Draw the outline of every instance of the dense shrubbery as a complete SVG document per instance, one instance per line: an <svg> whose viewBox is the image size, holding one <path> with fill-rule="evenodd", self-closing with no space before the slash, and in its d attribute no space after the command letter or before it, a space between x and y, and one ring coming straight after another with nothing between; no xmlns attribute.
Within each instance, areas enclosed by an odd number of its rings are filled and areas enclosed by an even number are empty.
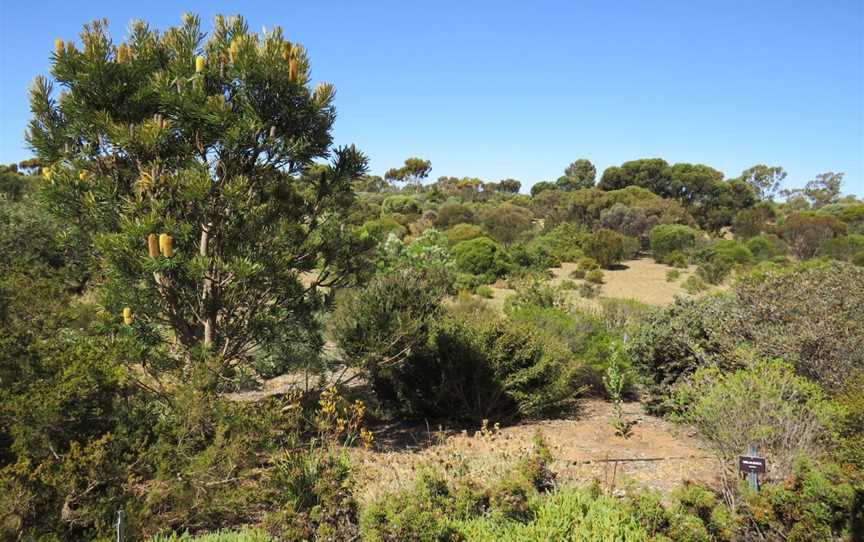
<svg viewBox="0 0 864 542"><path fill-rule="evenodd" d="M686 252L694 247L699 233L694 229L684 225L676 224L665 224L654 227L650 233L650 244L655 260L665 263L668 256L676 252Z"/></svg>
<svg viewBox="0 0 864 542"><path fill-rule="evenodd" d="M593 233L584 240L582 247L585 254L598 262L601 267L608 268L622 260L624 256L624 237L615 231L606 229L600 229Z"/></svg>
<svg viewBox="0 0 864 542"><path fill-rule="evenodd" d="M452 252L455 258L457 268L461 271L480 276L487 282L491 282L507 273L511 267L511 261L504 248L488 237L481 237L461 242L452 248Z"/></svg>

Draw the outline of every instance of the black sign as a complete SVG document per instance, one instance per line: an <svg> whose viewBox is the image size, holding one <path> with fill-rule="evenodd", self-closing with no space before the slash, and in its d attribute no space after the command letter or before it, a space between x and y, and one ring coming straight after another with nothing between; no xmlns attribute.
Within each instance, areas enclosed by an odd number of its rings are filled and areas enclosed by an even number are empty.
<svg viewBox="0 0 864 542"><path fill-rule="evenodd" d="M739 456L739 469L741 472L762 474L766 472L766 462L765 458L752 456Z"/></svg>

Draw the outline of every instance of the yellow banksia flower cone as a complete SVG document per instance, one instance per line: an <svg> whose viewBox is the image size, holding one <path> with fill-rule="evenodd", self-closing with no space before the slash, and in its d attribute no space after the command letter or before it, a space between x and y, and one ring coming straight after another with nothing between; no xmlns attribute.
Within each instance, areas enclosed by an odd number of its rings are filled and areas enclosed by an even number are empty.
<svg viewBox="0 0 864 542"><path fill-rule="evenodd" d="M89 177L89 172L83 170L81 171L80 171L78 176L80 181L86 181Z"/></svg>
<svg viewBox="0 0 864 542"><path fill-rule="evenodd" d="M125 307L122 312L123 320L125 325L131 325L133 320L131 308L127 307Z"/></svg>
<svg viewBox="0 0 864 542"><path fill-rule="evenodd" d="M298 68L296 60L291 60L289 63L289 78L292 82L296 82L297 78L297 68Z"/></svg>
<svg viewBox="0 0 864 542"><path fill-rule="evenodd" d="M56 38L54 43L55 47L55 51L58 55L63 54L64 50L64 43L62 39L58 38Z"/></svg>
<svg viewBox="0 0 864 542"><path fill-rule="evenodd" d="M195 61L196 73L198 73L202 72L205 68L205 61L204 57L200 56L198 56Z"/></svg>
<svg viewBox="0 0 864 542"><path fill-rule="evenodd" d="M153 233L149 234L147 240L149 257L153 258L157 258L160 253L160 247L159 240L157 235Z"/></svg>
<svg viewBox="0 0 864 542"><path fill-rule="evenodd" d="M52 179L52 171L47 167L43 167L41 171L43 176L46 180L51 181Z"/></svg>
<svg viewBox="0 0 864 542"><path fill-rule="evenodd" d="M285 61L289 61L290 57L291 57L292 47L290 42L286 42L283 51L282 56Z"/></svg>
<svg viewBox="0 0 864 542"><path fill-rule="evenodd" d="M119 45L117 50L116 59L118 63L124 63L129 59L130 55L130 51L128 45L124 44Z"/></svg>
<svg viewBox="0 0 864 542"><path fill-rule="evenodd" d="M173 238L169 235L165 233L159 234L159 247L163 256L168 257L173 256Z"/></svg>
<svg viewBox="0 0 864 542"><path fill-rule="evenodd" d="M234 38L231 43L229 50L229 57L231 62L236 62L238 56L239 46L238 39Z"/></svg>

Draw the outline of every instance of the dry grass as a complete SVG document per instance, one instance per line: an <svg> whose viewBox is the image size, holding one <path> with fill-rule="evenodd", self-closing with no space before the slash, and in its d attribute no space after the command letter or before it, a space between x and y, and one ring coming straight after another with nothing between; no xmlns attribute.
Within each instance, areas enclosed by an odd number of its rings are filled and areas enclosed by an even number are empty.
<svg viewBox="0 0 864 542"><path fill-rule="evenodd" d="M632 299L649 305L662 306L671 304L677 296L689 296L681 284L696 271L696 266L691 266L686 269L680 269L680 277L673 282L667 282L666 277L667 272L674 268L655 262L652 258L645 257L623 262L617 269L603 270L604 280L597 298L587 299L580 297L577 291L570 291L569 295L574 304L578 307L591 310L600 310L599 298L613 298ZM575 263L565 262L562 266L550 269L553 275L549 282L556 285L565 280L570 280L570 273L578 267ZM500 309L507 296L515 292L511 289L493 286L493 298L489 300L491 305ZM714 286L697 295L703 295L723 289L723 286ZM574 280L578 283L583 281Z"/></svg>
<svg viewBox="0 0 864 542"><path fill-rule="evenodd" d="M465 479L488 482L499 478L530 452L535 432L541 431L555 459L552 466L560 486L582 486L598 480L608 486L614 473L617 487L627 486L655 489L667 493L686 480L716 483L716 461L709 456L703 445L683 428L646 414L638 403L625 404L625 415L636 422L631 438L618 437L610 422L612 417L610 405L602 400L586 401L579 418L537 421L495 430L470 432L449 432L416 427L416 443L391 447L384 445L373 451L357 450L354 458L359 468L360 501L366 502L386 493L409 488L423 468L435 468L450 480ZM379 431L375 440L386 442L386 431Z"/></svg>

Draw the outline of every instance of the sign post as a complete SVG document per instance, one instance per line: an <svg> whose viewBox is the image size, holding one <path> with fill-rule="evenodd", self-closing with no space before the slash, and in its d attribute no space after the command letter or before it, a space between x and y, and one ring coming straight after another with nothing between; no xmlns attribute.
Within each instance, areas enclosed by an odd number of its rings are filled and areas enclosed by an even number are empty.
<svg viewBox="0 0 864 542"><path fill-rule="evenodd" d="M757 448L752 444L748 446L747 455L739 456L739 471L747 474L748 484L752 490L757 491L759 487L758 482L758 474L764 474L766 471L766 462L765 458L757 456Z"/></svg>

